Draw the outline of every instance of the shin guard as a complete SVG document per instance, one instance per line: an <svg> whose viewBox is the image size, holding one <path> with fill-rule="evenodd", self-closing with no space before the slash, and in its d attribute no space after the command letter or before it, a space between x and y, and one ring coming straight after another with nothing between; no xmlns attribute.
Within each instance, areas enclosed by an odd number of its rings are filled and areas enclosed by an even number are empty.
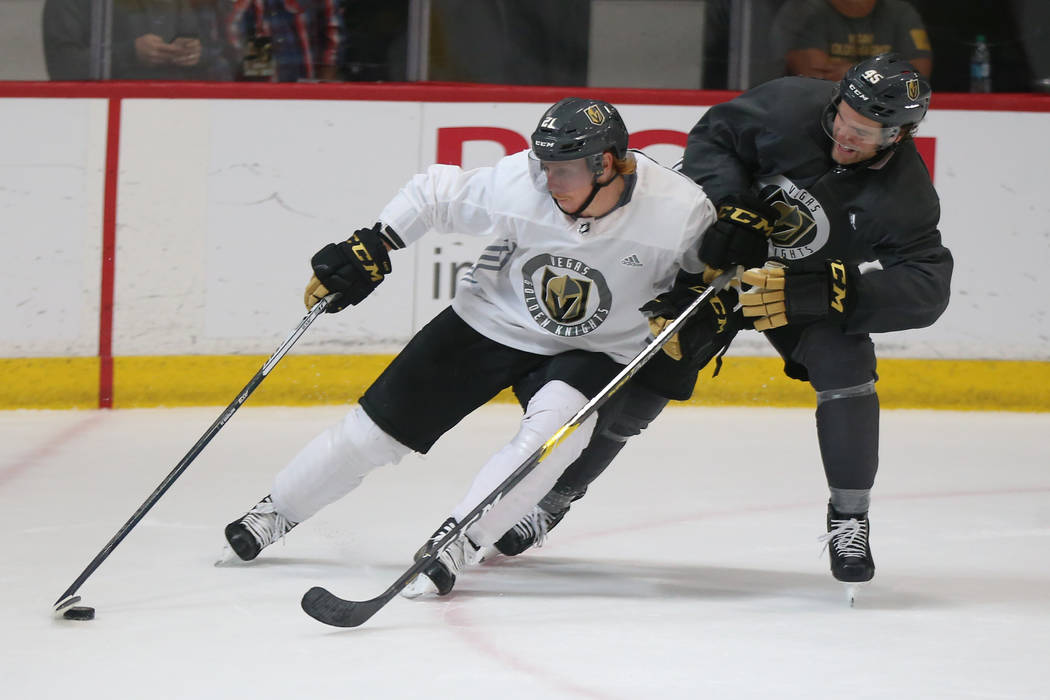
<svg viewBox="0 0 1050 700"><path fill-rule="evenodd" d="M513 440L490 458L476 477L466 496L451 513L459 521L566 423L587 403L587 396L562 381L552 381L539 390L530 400L518 431ZM597 417L592 415L561 441L555 449L469 529L468 534L473 541L482 546L490 546L508 530L548 492L567 465L577 458L589 440Z"/></svg>
<svg viewBox="0 0 1050 700"><path fill-rule="evenodd" d="M378 467L396 463L413 450L398 442L381 430L358 404L342 420L324 431L304 447L285 468L277 474L271 494L276 511L293 521L300 522L312 516L323 507L341 498L359 485L366 474Z"/></svg>
<svg viewBox="0 0 1050 700"><path fill-rule="evenodd" d="M861 385L818 392L816 418L819 444L829 486L834 490L845 491L870 490L874 482L878 464L879 410L878 399L873 381ZM841 511L843 504L835 503Z"/></svg>

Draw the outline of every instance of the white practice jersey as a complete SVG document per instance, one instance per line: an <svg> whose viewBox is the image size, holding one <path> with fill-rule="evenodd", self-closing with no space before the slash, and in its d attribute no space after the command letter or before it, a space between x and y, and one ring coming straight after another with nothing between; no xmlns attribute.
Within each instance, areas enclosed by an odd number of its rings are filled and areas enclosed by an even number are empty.
<svg viewBox="0 0 1050 700"><path fill-rule="evenodd" d="M573 218L560 211L546 190L539 190L530 174L528 150L501 159L495 166L466 171L454 166L434 165L412 179L383 210L379 220L392 228L408 245L429 231L495 236L473 267L458 281L452 308L476 331L506 346L547 356L576 349L603 353L625 365L643 348L649 336L648 324L638 307L670 288L679 269L697 273L703 268L696 253L701 235L716 219L715 209L699 185L636 152L637 168L629 201L601 218Z"/></svg>

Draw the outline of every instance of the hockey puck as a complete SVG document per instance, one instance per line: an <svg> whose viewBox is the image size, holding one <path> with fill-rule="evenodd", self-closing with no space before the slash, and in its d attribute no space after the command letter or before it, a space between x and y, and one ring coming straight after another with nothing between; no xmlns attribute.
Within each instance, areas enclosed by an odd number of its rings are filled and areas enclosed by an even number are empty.
<svg viewBox="0 0 1050 700"><path fill-rule="evenodd" d="M93 607L83 606L75 606L68 609L63 612L63 618L70 620L93 620L95 616L95 610Z"/></svg>

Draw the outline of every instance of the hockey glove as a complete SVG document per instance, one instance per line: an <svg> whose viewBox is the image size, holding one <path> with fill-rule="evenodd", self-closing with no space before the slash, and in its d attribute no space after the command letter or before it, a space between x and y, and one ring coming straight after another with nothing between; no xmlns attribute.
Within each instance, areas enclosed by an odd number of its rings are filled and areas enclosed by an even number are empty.
<svg viewBox="0 0 1050 700"><path fill-rule="evenodd" d="M356 305L369 295L391 271L391 265L384 240L380 235L381 224L377 223L371 228L358 229L346 242L326 245L312 257L311 262L314 274L307 286L304 298L306 306L310 308L330 292L341 292L340 296L325 310L330 313L340 311L348 305Z"/></svg>
<svg viewBox="0 0 1050 700"><path fill-rule="evenodd" d="M736 303L736 291L728 287L712 297L663 345L663 352L676 361L694 362L703 353L708 360L706 350L723 335L732 338L728 332L730 316ZM680 273L672 289L658 296L641 307L640 311L648 318L650 329L655 337L674 319L708 288L701 275Z"/></svg>
<svg viewBox="0 0 1050 700"><path fill-rule="evenodd" d="M753 287L739 295L744 316L754 318L754 329L763 331L791 324L809 323L825 319L842 325L855 304L855 289L851 287L859 274L856 267L847 265L840 260L830 260L787 267L777 260L770 260L763 267L746 270L741 277L742 282Z"/></svg>
<svg viewBox="0 0 1050 700"><path fill-rule="evenodd" d="M718 219L703 235L698 252L699 256L710 268L727 269L732 265L742 265L746 267L756 267L762 265L769 256L768 240L779 217L777 210L767 203L751 195L724 200L718 210Z"/></svg>

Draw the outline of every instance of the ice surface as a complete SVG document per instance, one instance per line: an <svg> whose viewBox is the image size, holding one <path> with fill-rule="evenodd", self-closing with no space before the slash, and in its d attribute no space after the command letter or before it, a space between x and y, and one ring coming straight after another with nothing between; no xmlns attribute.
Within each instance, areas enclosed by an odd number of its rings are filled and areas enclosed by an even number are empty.
<svg viewBox="0 0 1050 700"><path fill-rule="evenodd" d="M94 622L53 620L50 607L219 414L221 408L53 412L0 411L0 550L6 554L0 572L0 690L5 698L500 698L829 698L1050 698L1050 414L884 411L881 468L870 515L877 575L851 610L819 551L827 495L810 410L672 408L629 447L554 532L546 547L463 574L452 596L430 601L395 600L359 629L323 627L298 609L301 595L314 584L357 600L376 596L406 569L416 548L442 521L484 459L514 433L518 414L512 405L485 407L452 432L429 454L373 473L358 490L301 526L251 564L215 569L224 526L268 492L273 473L311 436L344 413L343 408L242 408L178 482L78 592L98 613Z"/></svg>

